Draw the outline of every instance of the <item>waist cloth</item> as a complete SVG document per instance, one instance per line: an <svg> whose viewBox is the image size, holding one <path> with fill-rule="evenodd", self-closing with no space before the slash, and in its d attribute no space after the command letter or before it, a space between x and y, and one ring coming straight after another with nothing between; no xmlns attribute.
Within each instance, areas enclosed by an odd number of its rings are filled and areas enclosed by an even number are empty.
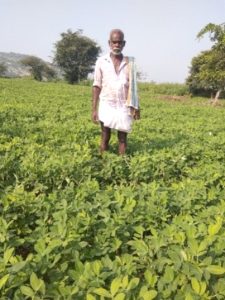
<svg viewBox="0 0 225 300"><path fill-rule="evenodd" d="M118 105L116 104L113 105L108 101L101 99L99 105L99 110L98 114L99 120L103 123L105 127L109 127L109 128L124 132L130 132L133 118L130 114L130 108L126 106L125 102Z"/></svg>

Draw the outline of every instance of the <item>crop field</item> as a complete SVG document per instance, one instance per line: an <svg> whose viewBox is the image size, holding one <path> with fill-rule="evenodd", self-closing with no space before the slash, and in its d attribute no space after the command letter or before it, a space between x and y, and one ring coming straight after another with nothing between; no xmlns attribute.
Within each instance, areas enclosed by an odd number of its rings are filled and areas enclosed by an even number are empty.
<svg viewBox="0 0 225 300"><path fill-rule="evenodd" d="M8 299L99 300L107 299L122 300L180 300L225 299L225 105L214 107L210 106L207 99L169 96L161 95L146 86L140 87L141 109L141 120L135 122L128 138L128 150L126 156L118 156L116 132L112 136L110 151L100 156L99 151L100 127L91 122L91 86L73 86L63 83L39 83L29 79L0 79L0 300Z"/></svg>

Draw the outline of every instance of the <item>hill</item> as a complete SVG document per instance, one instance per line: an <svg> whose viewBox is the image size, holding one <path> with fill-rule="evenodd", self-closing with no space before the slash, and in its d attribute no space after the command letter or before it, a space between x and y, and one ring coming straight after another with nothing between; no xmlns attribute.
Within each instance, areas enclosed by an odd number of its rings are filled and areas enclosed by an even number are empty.
<svg viewBox="0 0 225 300"><path fill-rule="evenodd" d="M26 67L21 64L20 61L26 57L27 57L27 55L16 53L11 52L9 53L4 52L0 52L0 63L4 63L6 65L7 69L6 73L6 77L18 77L29 76L30 72L29 73L29 68Z"/></svg>
<svg viewBox="0 0 225 300"><path fill-rule="evenodd" d="M28 76L30 75L29 68L21 64L21 60L29 56L30 55L17 53L12 52L6 53L8 52L0 52L0 64L3 63L6 65L7 69L6 73L5 74L6 77L23 77ZM48 62L44 61L47 64L55 70L59 78L61 73L59 69L55 66Z"/></svg>

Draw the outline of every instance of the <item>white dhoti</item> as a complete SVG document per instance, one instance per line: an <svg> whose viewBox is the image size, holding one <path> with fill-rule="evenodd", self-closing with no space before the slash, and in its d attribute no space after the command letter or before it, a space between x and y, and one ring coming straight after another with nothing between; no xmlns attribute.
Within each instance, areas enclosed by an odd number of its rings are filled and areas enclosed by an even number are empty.
<svg viewBox="0 0 225 300"><path fill-rule="evenodd" d="M105 127L109 127L109 128L124 132L130 132L133 118L129 115L130 111L130 110L125 104L121 104L121 102L119 105L110 103L110 102L104 100L100 100L99 107L98 118L99 116L99 121L101 121Z"/></svg>

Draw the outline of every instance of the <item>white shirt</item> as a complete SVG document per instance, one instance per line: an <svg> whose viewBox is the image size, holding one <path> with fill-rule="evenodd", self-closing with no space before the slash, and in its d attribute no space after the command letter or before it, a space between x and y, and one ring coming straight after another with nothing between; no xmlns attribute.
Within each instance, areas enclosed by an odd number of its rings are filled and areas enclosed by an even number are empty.
<svg viewBox="0 0 225 300"><path fill-rule="evenodd" d="M97 86L101 88L100 99L101 100L107 101L114 105L118 102L125 102L127 98L128 89L129 83L129 74L128 65L126 60L124 57L121 63L117 74L112 60L109 53L99 58L96 63L94 77L94 81L93 86Z"/></svg>

